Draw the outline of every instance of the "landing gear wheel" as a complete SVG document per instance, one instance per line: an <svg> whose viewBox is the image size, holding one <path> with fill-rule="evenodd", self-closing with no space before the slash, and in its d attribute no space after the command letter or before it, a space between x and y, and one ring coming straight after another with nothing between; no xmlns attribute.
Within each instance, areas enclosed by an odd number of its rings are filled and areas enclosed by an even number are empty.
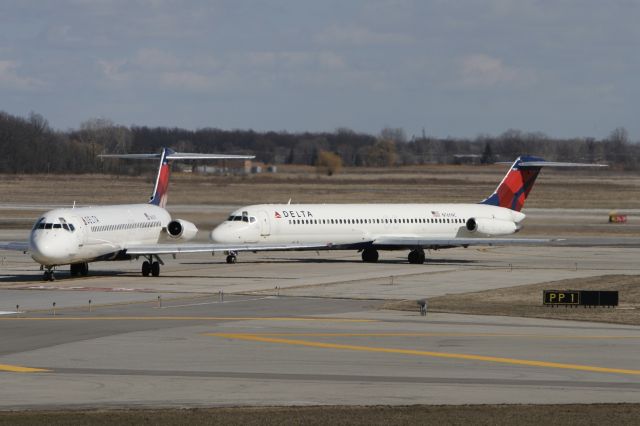
<svg viewBox="0 0 640 426"><path fill-rule="evenodd" d="M424 251L420 250L411 250L408 256L408 260L410 264L423 264L425 261L425 256Z"/></svg>
<svg viewBox="0 0 640 426"><path fill-rule="evenodd" d="M155 261L151 264L151 272L152 276L157 277L160 275L160 266L159 262Z"/></svg>
<svg viewBox="0 0 640 426"><path fill-rule="evenodd" d="M80 272L80 267L79 269L80 264L71 264L70 267L70 275L73 277L77 276Z"/></svg>
<svg viewBox="0 0 640 426"><path fill-rule="evenodd" d="M226 263L229 264L235 264L237 260L237 257L234 255L228 255L226 258Z"/></svg>
<svg viewBox="0 0 640 426"><path fill-rule="evenodd" d="M88 262L84 262L78 265L80 270L79 271L82 276L87 276L89 272L89 269Z"/></svg>
<svg viewBox="0 0 640 426"><path fill-rule="evenodd" d="M365 262L373 263L377 262L379 258L379 254L377 250L371 248L367 248L362 251L362 261Z"/></svg>
<svg viewBox="0 0 640 426"><path fill-rule="evenodd" d="M148 277L151 272L151 265L149 261L144 261L142 264L142 266L141 271L143 276Z"/></svg>
<svg viewBox="0 0 640 426"><path fill-rule="evenodd" d="M55 276L53 270L48 270L44 272L43 280L46 281L55 281Z"/></svg>

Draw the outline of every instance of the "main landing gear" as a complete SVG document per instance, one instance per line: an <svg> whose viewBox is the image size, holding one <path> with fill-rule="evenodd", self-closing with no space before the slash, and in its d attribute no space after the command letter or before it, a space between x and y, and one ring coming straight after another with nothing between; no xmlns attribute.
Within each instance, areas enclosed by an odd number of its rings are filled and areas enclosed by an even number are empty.
<svg viewBox="0 0 640 426"><path fill-rule="evenodd" d="M83 263L71 264L70 267L70 273L72 277L80 275L83 276L87 276L89 271L89 269L88 262L81 262Z"/></svg>
<svg viewBox="0 0 640 426"><path fill-rule="evenodd" d="M160 258L156 256L157 260L154 260L154 256L148 256L146 260L142 264L141 271L143 276L147 277L151 274L154 277L158 277L160 274L160 265L163 264Z"/></svg>
<svg viewBox="0 0 640 426"><path fill-rule="evenodd" d="M425 254L423 249L422 248L418 248L418 249L411 250L408 256L408 260L410 264L423 264L425 261Z"/></svg>
<svg viewBox="0 0 640 426"><path fill-rule="evenodd" d="M378 251L376 249L370 248L364 248L362 252L362 261L365 262L374 263L378 261L379 257Z"/></svg>

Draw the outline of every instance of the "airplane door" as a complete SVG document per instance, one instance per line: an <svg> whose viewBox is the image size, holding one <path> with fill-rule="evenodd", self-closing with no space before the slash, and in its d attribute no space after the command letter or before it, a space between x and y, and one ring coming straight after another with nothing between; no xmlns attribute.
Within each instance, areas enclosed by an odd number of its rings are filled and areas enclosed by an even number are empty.
<svg viewBox="0 0 640 426"><path fill-rule="evenodd" d="M270 235L270 223L268 214L264 211L260 211L259 213L260 229L261 236L266 236Z"/></svg>

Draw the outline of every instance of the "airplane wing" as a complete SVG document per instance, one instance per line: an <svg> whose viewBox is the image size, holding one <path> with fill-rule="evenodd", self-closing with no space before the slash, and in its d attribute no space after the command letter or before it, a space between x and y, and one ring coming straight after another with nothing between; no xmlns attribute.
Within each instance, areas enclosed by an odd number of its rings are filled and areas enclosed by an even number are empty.
<svg viewBox="0 0 640 426"><path fill-rule="evenodd" d="M25 241L26 242L4 242L0 241L0 250L18 251L27 252L29 249L29 243Z"/></svg>
<svg viewBox="0 0 640 426"><path fill-rule="evenodd" d="M400 237L388 236L383 236L373 239L372 246L384 246L407 247L439 248L482 245L488 246L507 245L549 245L561 241L560 239L537 239L515 238L432 238L404 236Z"/></svg>
<svg viewBox="0 0 640 426"><path fill-rule="evenodd" d="M250 251L254 252L267 251L293 251L316 250L329 250L337 248L362 248L370 244L375 247L387 246L412 248L416 247L433 248L439 248L478 245L547 245L561 240L555 239L492 238L448 238L400 237L386 236L369 241L361 241L350 244L342 244L336 245L324 242L310 243L292 243L270 244L261 243L249 244L188 243L176 244L159 244L137 245L126 248L126 253L130 255L153 255L191 253L236 252Z"/></svg>
<svg viewBox="0 0 640 426"><path fill-rule="evenodd" d="M284 251L307 250L317 250L330 249L333 247L327 243L295 244L297 243L283 244L262 244L258 243L252 244L237 244L195 243L191 244L187 243L181 244L162 244L136 245L126 249L126 253L130 255L154 255L169 254L192 253L208 253L228 251L238 252L249 251Z"/></svg>

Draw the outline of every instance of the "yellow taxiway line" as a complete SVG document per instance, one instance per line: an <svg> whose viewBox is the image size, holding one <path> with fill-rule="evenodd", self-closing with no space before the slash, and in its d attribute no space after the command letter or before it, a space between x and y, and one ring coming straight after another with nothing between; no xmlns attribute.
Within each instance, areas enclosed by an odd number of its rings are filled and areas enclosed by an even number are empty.
<svg viewBox="0 0 640 426"><path fill-rule="evenodd" d="M320 332L315 333L311 332L298 333L294 332L286 333L260 333L259 336L274 337L498 337L521 338L544 339L590 340L619 340L640 339L640 335L633 336L627 335L616 336L606 335L584 336L555 335L537 334L499 333L472 333L440 332L382 332L344 333L336 332L332 333ZM214 333L204 333L204 335L218 335ZM250 333L246 333L246 335L255 335Z"/></svg>
<svg viewBox="0 0 640 426"><path fill-rule="evenodd" d="M488 362L535 367L575 370L602 373L610 373L630 375L640 375L640 370L622 369L582 365L529 360L468 354L462 354L402 349L341 344L288 339L251 334L219 333L207 333L206 335L238 340L262 342L330 349L335 349L366 352L396 354L453 359Z"/></svg>
<svg viewBox="0 0 640 426"><path fill-rule="evenodd" d="M45 372L49 372L50 370L38 368L27 367L11 365L4 364L0 364L0 372L15 372L22 373Z"/></svg>

